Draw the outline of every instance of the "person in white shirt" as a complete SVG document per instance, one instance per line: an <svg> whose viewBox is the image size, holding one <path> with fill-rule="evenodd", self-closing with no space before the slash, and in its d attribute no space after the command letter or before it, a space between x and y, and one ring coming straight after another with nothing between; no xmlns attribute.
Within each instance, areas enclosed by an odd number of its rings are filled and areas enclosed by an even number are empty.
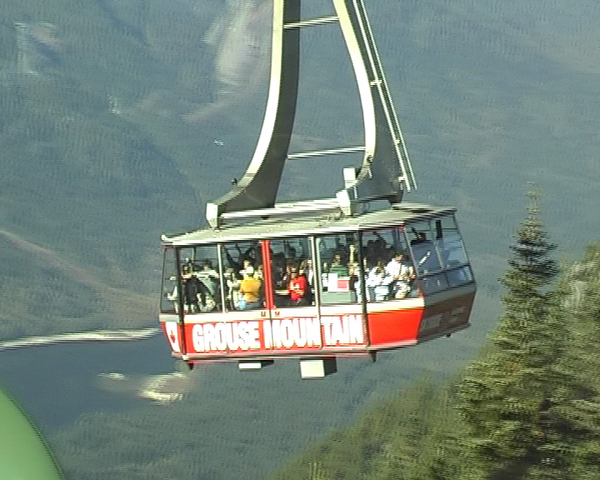
<svg viewBox="0 0 600 480"><path fill-rule="evenodd" d="M391 282L393 284L393 278L388 272L382 261L378 261L377 265L371 269L368 275L366 283L367 287L369 300L382 301L387 299L389 295Z"/></svg>
<svg viewBox="0 0 600 480"><path fill-rule="evenodd" d="M386 272L392 279L390 286L390 298L402 299L410 292L410 285L413 279L415 278L414 269L409 263L410 259L408 256L401 253L396 253L393 258L386 266Z"/></svg>

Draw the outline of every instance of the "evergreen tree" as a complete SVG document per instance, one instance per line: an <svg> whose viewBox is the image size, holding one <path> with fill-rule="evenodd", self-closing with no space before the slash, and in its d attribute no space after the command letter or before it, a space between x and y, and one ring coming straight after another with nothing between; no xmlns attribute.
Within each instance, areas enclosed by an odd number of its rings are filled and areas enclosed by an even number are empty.
<svg viewBox="0 0 600 480"><path fill-rule="evenodd" d="M463 432L462 422L452 406L454 399L450 388L427 383L420 383L401 391L388 401L363 414L356 425L333 433L276 474L272 479L299 480L352 480L356 479L371 480L455 480L460 472L459 439Z"/></svg>
<svg viewBox="0 0 600 480"><path fill-rule="evenodd" d="M548 242L548 236L540 217L537 195L531 193L527 216L518 231L506 275L500 280L507 290L503 298L505 312L492 338L492 347L487 355L472 364L458 386L460 399L459 408L468 426L469 435L465 440L465 446L471 457L471 471L463 475L489 479L566 479L571 450L569 439L571 424L560 407L572 392L568 376L557 367L565 351L566 329L560 317L558 296L549 289L559 269L550 255L556 246Z"/></svg>
<svg viewBox="0 0 600 480"><path fill-rule="evenodd" d="M564 293L565 319L572 334L570 338L570 347L562 361L565 373L569 375L575 388L575 396L562 408L574 425L574 442L572 465L573 476L578 480L590 480L600 478L600 379L598 375L600 368L600 352L598 348L600 344L600 243L589 246L582 261L574 263L565 273L561 281L561 286Z"/></svg>

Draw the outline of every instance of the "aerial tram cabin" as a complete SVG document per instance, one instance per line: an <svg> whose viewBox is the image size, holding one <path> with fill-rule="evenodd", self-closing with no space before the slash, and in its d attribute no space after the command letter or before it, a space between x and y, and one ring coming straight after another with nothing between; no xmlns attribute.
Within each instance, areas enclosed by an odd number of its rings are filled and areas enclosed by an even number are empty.
<svg viewBox="0 0 600 480"><path fill-rule="evenodd" d="M475 292L473 277L452 208L437 208L401 203L387 209L348 218L313 217L298 221L266 220L217 231L203 230L171 238L165 242L161 322L174 354L188 362L238 360L241 368L259 367L274 358L293 357L316 359L346 355L373 355L380 350L408 346L450 334L467 327ZM250 275L261 282L258 301L251 305L243 300L242 284ZM410 273L396 281L388 275L377 274L378 267L384 272L397 253L405 254L400 264ZM304 276L306 287L300 301L290 298L292 274Z"/></svg>
<svg viewBox="0 0 600 480"><path fill-rule="evenodd" d="M207 205L208 228L182 234L162 237L164 256L159 322L175 357L191 366L199 362L238 361L240 369L259 369L279 358L299 358L302 378L320 378L335 371L337 356L367 356L375 359L377 351L408 346L448 335L467 327L476 289L473 276L453 208L403 202L403 193L417 187L362 0L332 0L336 15L304 20L300 16L301 0L274 0L274 10L270 89L264 122L254 155L245 175L227 194ZM361 145L314 152L288 153L297 99L301 28L334 23L340 25L355 74L362 106L365 136ZM343 169L344 188L329 199L276 203L277 191L286 159L342 154L362 152L362 165Z"/></svg>

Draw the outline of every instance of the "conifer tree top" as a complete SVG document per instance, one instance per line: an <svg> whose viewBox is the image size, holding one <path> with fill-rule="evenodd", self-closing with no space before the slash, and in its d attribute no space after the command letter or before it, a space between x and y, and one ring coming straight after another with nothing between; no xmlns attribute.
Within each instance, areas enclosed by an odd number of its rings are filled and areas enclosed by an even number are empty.
<svg viewBox="0 0 600 480"><path fill-rule="evenodd" d="M527 216L520 226L515 237L516 243L510 247L512 255L508 262L510 267L506 274L501 281L509 290L509 295L514 295L521 298L533 296L538 297L543 294L542 289L551 282L558 272L558 267L555 261L548 255L557 247L549 242L547 232L540 218L539 195L538 191L530 191L527 195L530 201L527 210Z"/></svg>

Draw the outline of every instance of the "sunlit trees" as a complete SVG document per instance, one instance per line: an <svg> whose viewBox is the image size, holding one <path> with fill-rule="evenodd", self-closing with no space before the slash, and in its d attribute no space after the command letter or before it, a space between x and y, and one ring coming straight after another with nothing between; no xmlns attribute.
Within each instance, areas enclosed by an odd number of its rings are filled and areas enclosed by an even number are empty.
<svg viewBox="0 0 600 480"><path fill-rule="evenodd" d="M507 272L501 280L506 289L503 299L505 310L498 325L481 357L470 365L454 387L415 386L388 403L364 415L357 426L336 434L275 478L305 478L306 465L318 465L318 479L337 478L447 480L594 480L600 471L600 303L600 244L589 247L583 261L559 269L551 255L555 247L549 240L540 216L537 195L531 194L527 215L517 232Z"/></svg>
<svg viewBox="0 0 600 480"><path fill-rule="evenodd" d="M569 347L561 360L563 371L570 376L574 392L570 401L562 408L573 424L572 473L577 480L590 480L598 478L600 470L600 378L598 374L600 368L600 243L589 246L582 261L576 262L565 271L560 285L564 296L564 314L563 318L571 333Z"/></svg>
<svg viewBox="0 0 600 480"><path fill-rule="evenodd" d="M572 455L572 437L577 427L564 408L574 396L573 380L562 368L561 361L568 346L569 333L562 317L561 296L550 288L558 270L557 265L550 255L555 246L549 242L546 230L540 218L536 195L531 193L527 217L519 228L509 261L509 269L501 280L507 291L503 299L505 312L492 338L490 352L471 365L459 386L460 400L459 408L468 426L470 434L465 442L476 476L489 479L523 478L566 479Z"/></svg>
<svg viewBox="0 0 600 480"><path fill-rule="evenodd" d="M358 478L366 480L456 480L461 471L460 439L464 430L456 410L452 408L453 396L451 387L430 383L420 383L401 391L388 401L362 415L355 426L335 432L271 478L275 480L320 480L343 479L353 480Z"/></svg>

